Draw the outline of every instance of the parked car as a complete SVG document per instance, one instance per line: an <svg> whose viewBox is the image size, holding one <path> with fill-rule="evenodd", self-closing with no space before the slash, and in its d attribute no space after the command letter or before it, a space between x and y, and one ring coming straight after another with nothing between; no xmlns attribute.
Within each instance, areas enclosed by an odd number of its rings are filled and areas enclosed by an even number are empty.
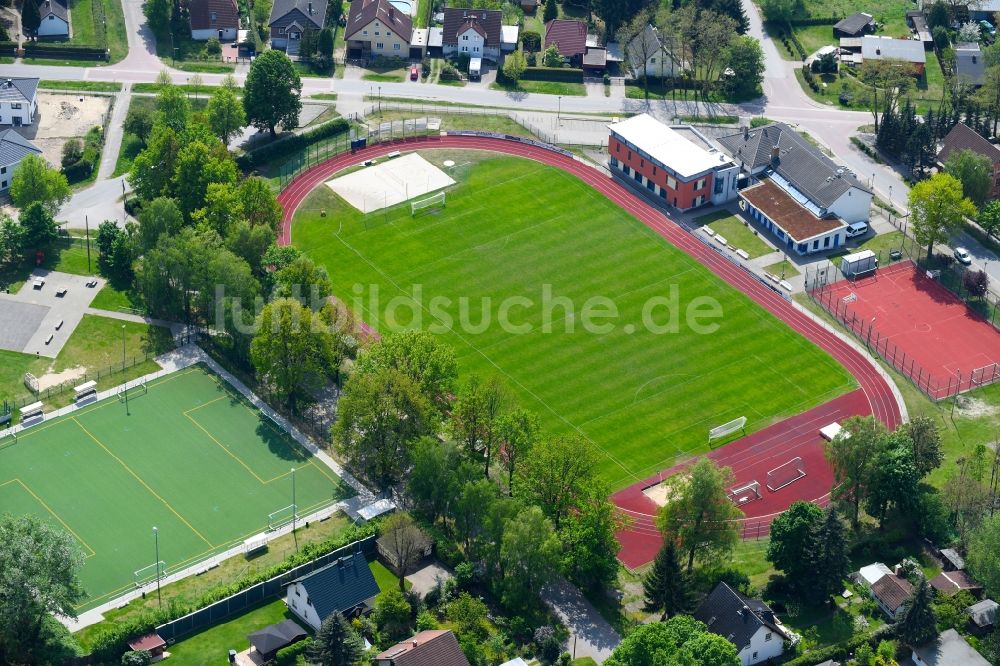
<svg viewBox="0 0 1000 666"><path fill-rule="evenodd" d="M996 34L996 29L989 21L985 20L980 20L979 23L980 28L984 35L995 36Z"/></svg>
<svg viewBox="0 0 1000 666"><path fill-rule="evenodd" d="M964 265L969 265L973 262L971 256L968 251L968 250L963 247L956 247L953 251L954 256L956 260L960 263Z"/></svg>
<svg viewBox="0 0 1000 666"><path fill-rule="evenodd" d="M410 81L417 81L419 77L419 73L417 65L412 65L410 69Z"/></svg>
<svg viewBox="0 0 1000 666"><path fill-rule="evenodd" d="M845 233L848 238L853 238L862 236L868 232L869 228L868 224L865 222L857 222L848 226Z"/></svg>

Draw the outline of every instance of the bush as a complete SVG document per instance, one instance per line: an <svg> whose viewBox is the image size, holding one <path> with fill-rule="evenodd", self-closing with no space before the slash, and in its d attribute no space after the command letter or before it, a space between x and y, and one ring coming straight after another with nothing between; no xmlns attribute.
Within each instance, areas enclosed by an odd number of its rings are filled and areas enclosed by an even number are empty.
<svg viewBox="0 0 1000 666"><path fill-rule="evenodd" d="M525 71L522 77L524 80L547 81L579 83L583 82L583 69L552 67L529 67Z"/></svg>
<svg viewBox="0 0 1000 666"><path fill-rule="evenodd" d="M523 50L527 52L537 52L541 46L541 36L538 32L532 31L525 31L521 37L521 42Z"/></svg>
<svg viewBox="0 0 1000 666"><path fill-rule="evenodd" d="M535 67L537 63L537 57L535 52L529 52L526 56L526 60L528 67Z"/></svg>
<svg viewBox="0 0 1000 666"><path fill-rule="evenodd" d="M311 638L307 638L299 642L279 650L276 654L273 663L276 666L295 666L300 655L304 656L306 652L313 642Z"/></svg>
<svg viewBox="0 0 1000 666"><path fill-rule="evenodd" d="M422 76L425 78L429 76L431 71L431 61L429 57L424 57L421 62L421 66Z"/></svg>
<svg viewBox="0 0 1000 666"><path fill-rule="evenodd" d="M345 133L349 130L350 126L346 119L339 118L323 124L313 129L298 135L293 135L257 149L240 156L236 161L238 166L244 171L248 171L257 166L273 162L292 153L325 139Z"/></svg>
<svg viewBox="0 0 1000 666"><path fill-rule="evenodd" d="M126 652L122 657L121 662L122 666L148 666L151 662L151 654L147 651L143 650Z"/></svg>
<svg viewBox="0 0 1000 666"><path fill-rule="evenodd" d="M83 155L83 142L78 138L70 138L63 146L62 151L61 164L64 169L80 160Z"/></svg>
<svg viewBox="0 0 1000 666"><path fill-rule="evenodd" d="M451 64L446 62L442 65L442 69L440 75L440 80L445 81L459 81L463 79L458 69Z"/></svg>
<svg viewBox="0 0 1000 666"><path fill-rule="evenodd" d="M219 56L221 53L221 43L217 37L211 37L206 41L205 50L207 54L214 56Z"/></svg>

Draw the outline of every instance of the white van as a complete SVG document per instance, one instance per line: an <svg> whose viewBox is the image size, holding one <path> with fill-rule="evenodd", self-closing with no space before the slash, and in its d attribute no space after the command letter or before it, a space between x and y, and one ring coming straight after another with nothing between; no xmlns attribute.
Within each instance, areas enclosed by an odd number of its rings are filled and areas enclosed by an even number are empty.
<svg viewBox="0 0 1000 666"><path fill-rule="evenodd" d="M860 236L862 236L868 232L869 228L868 224L865 222L857 222L848 226L846 230L846 236L849 238L854 238Z"/></svg>

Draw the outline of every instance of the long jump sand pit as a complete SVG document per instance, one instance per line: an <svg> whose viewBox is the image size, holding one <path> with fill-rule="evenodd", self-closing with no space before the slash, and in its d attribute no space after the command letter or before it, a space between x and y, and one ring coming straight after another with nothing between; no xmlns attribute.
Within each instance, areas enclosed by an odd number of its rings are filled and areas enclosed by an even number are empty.
<svg viewBox="0 0 1000 666"><path fill-rule="evenodd" d="M364 213L371 213L455 184L452 178L416 153L409 153L331 180L326 183L333 191L354 207Z"/></svg>

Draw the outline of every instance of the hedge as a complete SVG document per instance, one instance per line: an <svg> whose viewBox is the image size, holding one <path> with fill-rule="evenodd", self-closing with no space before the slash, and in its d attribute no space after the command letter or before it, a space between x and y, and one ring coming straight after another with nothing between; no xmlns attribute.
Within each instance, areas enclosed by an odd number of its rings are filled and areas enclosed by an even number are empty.
<svg viewBox="0 0 1000 666"><path fill-rule="evenodd" d="M300 551L264 570L245 575L230 584L213 588L204 593L198 601L190 605L183 605L172 599L167 608L146 612L135 618L121 622L114 622L94 638L91 653L96 663L116 663L128 648L127 641L150 631L162 624L176 619L270 579L337 549L377 533L377 523L370 522L364 525L349 525L342 533L324 541L303 546Z"/></svg>
<svg viewBox="0 0 1000 666"><path fill-rule="evenodd" d="M894 630L894 625L885 625L868 634L856 635L844 642L810 651L803 655L794 658L784 663L783 666L812 666L830 660L845 661L854 654L861 645L866 643L875 649L880 641L893 638Z"/></svg>
<svg viewBox="0 0 1000 666"><path fill-rule="evenodd" d="M583 70L571 68L528 67L525 71L521 78L525 80L583 83Z"/></svg>
<svg viewBox="0 0 1000 666"><path fill-rule="evenodd" d="M839 22L842 18L832 17L812 17L804 19L793 19L789 21L790 26L803 27L822 25L833 25Z"/></svg>
<svg viewBox="0 0 1000 666"><path fill-rule="evenodd" d="M295 666L299 656L303 656L313 642L311 638L307 638L292 645L282 649L277 652L273 663L276 666Z"/></svg>
<svg viewBox="0 0 1000 666"><path fill-rule="evenodd" d="M243 171L248 171L259 165L272 162L304 148L321 140L347 132L351 124L345 119L339 118L323 124L311 130L279 140L273 143L251 151L237 158L236 162Z"/></svg>
<svg viewBox="0 0 1000 666"><path fill-rule="evenodd" d="M106 49L89 46L81 46L68 44L54 43L28 42L24 46L26 57L47 58L62 58L106 60L108 55Z"/></svg>

